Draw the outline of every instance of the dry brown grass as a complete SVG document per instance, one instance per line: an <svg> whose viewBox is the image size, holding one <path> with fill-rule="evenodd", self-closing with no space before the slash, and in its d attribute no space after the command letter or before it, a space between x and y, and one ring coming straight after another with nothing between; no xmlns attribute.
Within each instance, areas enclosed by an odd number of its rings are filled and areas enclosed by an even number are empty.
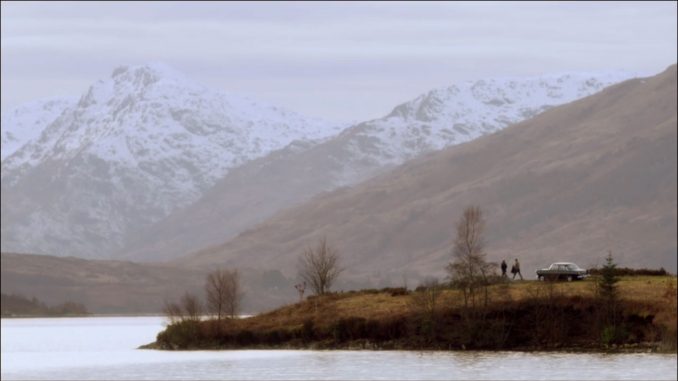
<svg viewBox="0 0 678 381"><path fill-rule="evenodd" d="M664 296L668 284L676 288L676 276L630 276L628 277L621 277L618 286L619 295L622 300L629 302L639 302L659 305L665 302ZM533 297L537 294L548 292L551 286L554 294L565 296L574 296L591 297L595 296L596 278L590 278L583 281L567 282L552 282L524 281L509 283L507 290L512 300L518 301ZM506 297L506 292L502 291L500 285L491 286L493 300L497 301L502 297Z"/></svg>
<svg viewBox="0 0 678 381"><path fill-rule="evenodd" d="M240 327L254 330L279 328L283 327L298 328L307 320L323 325L341 318L357 317L377 320L393 317L404 316L410 313L412 294L403 296L392 296L388 293L340 293L317 297L312 297L301 303L286 306L273 311L238 321L236 324ZM637 308L635 312L645 315L654 314L658 323L669 324L676 321L675 298L672 306L666 297L667 287L676 289L676 276L634 276L621 278L618 284L620 298L630 306ZM549 292L559 296L572 296L593 297L595 293L595 279L573 282L554 282L520 281L490 286L491 303L518 302L531 298L547 296ZM461 293L456 290L447 289L442 292L439 301L440 306L448 308L460 307L463 303Z"/></svg>
<svg viewBox="0 0 678 381"><path fill-rule="evenodd" d="M630 344L649 343L656 348L674 352L676 344L676 277L622 277L618 285L625 331L603 341L599 309L604 307L596 297L595 279L578 282L549 282L525 281L497 284L490 287L491 303L487 308L465 308L460 291L449 289L442 291L438 299L437 316L433 322L424 317L413 301L418 297L415 293L403 294L371 290L331 294L309 298L305 301L245 319L223 320L220 327L216 321L202 322L197 326L189 321L171 326L157 337L160 347L193 348L242 348L274 346L305 347L312 344L324 348L343 348L354 339L357 346L369 339L392 348L446 348L463 344L480 348L503 348L509 346L528 348L558 347L564 345L598 348L602 344ZM576 338L567 335L572 331L577 332Z"/></svg>
<svg viewBox="0 0 678 381"><path fill-rule="evenodd" d="M293 329L300 327L306 320L311 320L318 324L324 324L341 318L356 317L379 319L405 315L408 311L407 306L411 296L392 296L387 293L344 293L326 295L321 297L312 297L301 303L286 306L270 312L234 322L239 328L254 330L262 330L286 328Z"/></svg>
<svg viewBox="0 0 678 381"><path fill-rule="evenodd" d="M336 303L336 307L342 317L352 317L375 318L377 319L389 316L399 315L405 312L410 296L400 296L394 297L385 293L378 293L380 294L361 295L357 297L342 299ZM363 307L367 305L371 306L368 311Z"/></svg>

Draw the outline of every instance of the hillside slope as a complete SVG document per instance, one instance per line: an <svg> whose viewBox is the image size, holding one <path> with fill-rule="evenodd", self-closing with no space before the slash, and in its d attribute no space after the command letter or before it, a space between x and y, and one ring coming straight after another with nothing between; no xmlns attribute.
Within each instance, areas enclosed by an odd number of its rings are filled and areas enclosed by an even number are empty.
<svg viewBox="0 0 678 381"><path fill-rule="evenodd" d="M488 136L417 159L353 188L341 189L279 214L223 244L202 250L178 262L188 266L207 267L218 263L239 266L271 266L293 275L297 257L303 248L324 236L340 250L346 268L345 277L399 281L404 274L444 276L455 224L463 209L469 205L479 205L485 210L489 259L495 260L521 258L525 276L533 276L533 270L557 260L576 261L583 267L597 264L609 249L622 266L663 267L676 271L676 65L657 76L626 81L587 98L547 111L536 117Z"/></svg>
<svg viewBox="0 0 678 381"><path fill-rule="evenodd" d="M120 252L120 256L133 260L162 260L180 256L200 248L221 243L282 209L299 204L320 193L363 181L422 154L469 141L531 117L550 108L594 93L613 83L629 78L629 73L571 73L567 74L521 78L487 79L457 83L451 86L433 90L394 108L390 114L382 118L358 124L321 144L299 142L232 170L201 198L193 204L178 210L149 228L140 230Z"/></svg>
<svg viewBox="0 0 678 381"><path fill-rule="evenodd" d="M157 314L162 313L164 302L177 300L187 292L191 293L204 300L204 287L206 274L211 269L197 270L165 265L147 263L143 264L126 261L93 260L70 257L61 257L20 253L4 253L0 254L1 261L0 272L1 289L3 294L17 294L37 298L49 305L57 305L73 302L85 305L88 311L95 313L124 313L129 314L150 313ZM284 277L277 271L263 271L241 268L243 298L242 313L251 313L265 310L283 303L296 300L297 294L293 287L293 281Z"/></svg>

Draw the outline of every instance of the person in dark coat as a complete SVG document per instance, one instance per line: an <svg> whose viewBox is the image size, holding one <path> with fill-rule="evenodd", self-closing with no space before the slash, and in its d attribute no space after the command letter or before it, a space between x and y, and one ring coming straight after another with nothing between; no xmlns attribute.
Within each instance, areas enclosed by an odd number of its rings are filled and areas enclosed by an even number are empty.
<svg viewBox="0 0 678 381"><path fill-rule="evenodd" d="M522 273L521 275L520 269L520 265L517 258L516 257L514 264L512 268L513 278L514 279L515 279L516 274L520 275L520 279L523 280Z"/></svg>
<svg viewBox="0 0 678 381"><path fill-rule="evenodd" d="M505 261L506 260L502 260L501 265L502 277L507 277L507 265Z"/></svg>

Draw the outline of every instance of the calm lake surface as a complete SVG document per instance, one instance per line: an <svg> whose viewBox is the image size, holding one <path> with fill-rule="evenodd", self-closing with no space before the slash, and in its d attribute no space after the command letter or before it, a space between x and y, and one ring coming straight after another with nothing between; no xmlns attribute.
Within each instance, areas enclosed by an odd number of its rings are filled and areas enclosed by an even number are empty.
<svg viewBox="0 0 678 381"><path fill-rule="evenodd" d="M647 354L618 354L614 355L561 353L373 351L340 351L258 350L170 352L134 349L141 345L151 342L164 326L164 319L160 317L91 317L87 318L2 319L1 346L1 376L3 380L16 379L136 379L252 379L267 380L290 379L339 379L348 380L387 379L396 380L419 379L443 380L466 379L631 379L676 380L677 355Z"/></svg>

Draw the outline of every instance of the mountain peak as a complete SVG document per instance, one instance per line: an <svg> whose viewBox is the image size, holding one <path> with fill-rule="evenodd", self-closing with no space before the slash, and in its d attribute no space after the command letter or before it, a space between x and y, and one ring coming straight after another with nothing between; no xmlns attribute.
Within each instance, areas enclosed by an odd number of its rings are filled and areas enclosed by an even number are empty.
<svg viewBox="0 0 678 381"><path fill-rule="evenodd" d="M87 95L91 93L106 94L111 95L116 94L121 95L138 94L146 91L159 85L163 85L181 88L174 93L180 94L180 93L193 90L203 92L206 88L190 79L179 71L166 64L158 62L153 62L135 66L123 65L119 66L112 71L110 78L97 81L90 89Z"/></svg>
<svg viewBox="0 0 678 381"><path fill-rule="evenodd" d="M129 232L158 220L174 209L194 201L230 169L284 147L298 139L308 140L325 138L336 133L341 126L305 117L296 113L258 101L202 86L165 64L152 63L135 66L119 66L110 75L92 84L76 103L62 106L58 115L50 114L33 129L35 133L23 140L14 138L19 125L3 125L3 152L7 142L22 146L2 160L2 183L12 194L27 195L20 189L34 179L65 197L58 200L59 208L43 207L42 198L32 198L23 205L32 211L23 210L18 215L31 215L31 235L41 239L34 240L36 252L66 252L82 255L91 255L104 247L110 250L116 247ZM3 246L14 238L8 231L21 226L5 224L5 207L3 203ZM41 176L47 165L54 176ZM23 237L14 242L21 247Z"/></svg>
<svg viewBox="0 0 678 381"><path fill-rule="evenodd" d="M540 76L518 77L498 77L474 80L458 81L446 87L436 88L408 102L396 106L387 118L393 117L429 123L437 120L450 126L457 124L472 125L479 125L491 123L487 120L482 120L488 109L506 119L507 113L534 108L548 107L568 102L594 93L610 85L630 78L637 77L636 73L617 71L608 72L565 72ZM511 120L518 120L514 116Z"/></svg>
<svg viewBox="0 0 678 381"><path fill-rule="evenodd" d="M135 66L123 65L116 67L108 78L101 79L91 85L87 92L81 96L78 106L83 110L88 109L96 114L109 113L117 114L116 110L120 111L132 104L138 105L145 100L154 99L161 102L182 103L190 94L194 96L215 96L207 94L214 92L187 77L182 73L166 64L154 62Z"/></svg>
<svg viewBox="0 0 678 381"><path fill-rule="evenodd" d="M336 125L309 119L277 107L198 85L165 64L152 64L117 67L110 77L95 83L77 105L68 108L34 141L3 161L2 184L14 194L31 199L16 201L15 216L32 216L28 219L18 217L13 225L3 224L3 247L16 251L51 252L68 252L79 255L99 255L102 251L114 252L141 228L150 226L177 209L195 201L234 168L287 146L295 140L324 139L340 131ZM584 80L550 81L540 82L474 81L432 91L404 104L402 115L390 116L352 126L340 136L313 147L292 145L284 152L252 164L255 172L233 170L236 183L244 176L257 176L252 187L236 187L234 191L244 190L228 212L229 224L214 224L236 232L290 202L298 202L319 192L354 184L421 154L471 140L532 116L548 108L595 92L597 88L582 85L589 77ZM30 195L36 184L53 194L63 195L57 202L48 197ZM165 257L181 245L173 244L172 250L162 250ZM277 164L293 162L291 171ZM45 179L46 170L60 175ZM276 162L274 167L259 165ZM221 228L217 236L222 236L225 229ZM187 242L197 242L192 236Z"/></svg>
<svg viewBox="0 0 678 381"><path fill-rule="evenodd" d="M186 79L186 76L181 72L167 64L160 62L150 62L145 64L129 66L131 65L121 65L115 68L110 77L114 79L118 77L127 75L140 76L146 75L161 78L177 78Z"/></svg>

